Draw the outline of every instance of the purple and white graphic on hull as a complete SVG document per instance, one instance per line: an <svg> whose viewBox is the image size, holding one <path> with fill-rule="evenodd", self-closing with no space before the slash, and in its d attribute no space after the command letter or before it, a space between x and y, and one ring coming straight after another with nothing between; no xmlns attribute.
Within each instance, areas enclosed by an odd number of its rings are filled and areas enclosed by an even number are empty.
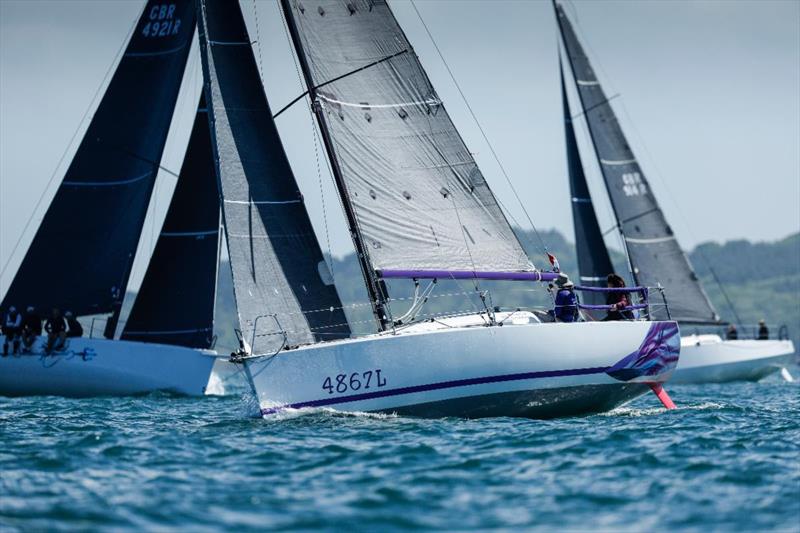
<svg viewBox="0 0 800 533"><path fill-rule="evenodd" d="M674 370L678 362L680 350L680 338L678 325L674 322L657 322L652 324L645 338L637 350L624 358L605 372L609 375L621 381L630 381L638 378L661 375Z"/></svg>

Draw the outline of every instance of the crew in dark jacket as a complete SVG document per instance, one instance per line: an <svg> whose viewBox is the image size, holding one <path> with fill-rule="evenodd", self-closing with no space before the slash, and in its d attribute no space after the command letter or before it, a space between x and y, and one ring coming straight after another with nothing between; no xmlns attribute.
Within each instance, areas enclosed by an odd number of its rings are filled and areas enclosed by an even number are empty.
<svg viewBox="0 0 800 533"><path fill-rule="evenodd" d="M6 314L2 324L2 332L5 337L3 345L3 356L8 356L9 343L13 344L13 353L16 354L19 352L21 337L22 325L22 317L15 307L11 306Z"/></svg>
<svg viewBox="0 0 800 533"><path fill-rule="evenodd" d="M56 350L62 349L65 343L67 326L65 321L59 309L54 308L50 316L45 324L45 330L47 333L47 338L46 353L49 354Z"/></svg>
<svg viewBox="0 0 800 533"><path fill-rule="evenodd" d="M727 340L737 340L738 338L738 333L737 329L735 325L731 324L728 329L727 332L726 336Z"/></svg>
<svg viewBox="0 0 800 533"><path fill-rule="evenodd" d="M555 306L554 315L557 320L561 322L577 322L579 318L578 298L574 292L574 283L570 281L567 276L563 275L556 280L556 284L559 288L555 298Z"/></svg>
<svg viewBox="0 0 800 533"><path fill-rule="evenodd" d="M41 318L33 306L28 306L22 320L22 331L23 351L29 353L36 338L42 334L42 322Z"/></svg>
<svg viewBox="0 0 800 533"><path fill-rule="evenodd" d="M758 340L768 340L769 338L769 330L767 326L766 325L765 320L761 319L759 322L758 336Z"/></svg>
<svg viewBox="0 0 800 533"><path fill-rule="evenodd" d="M613 307L608 310L606 317L602 321L629 320L636 318L631 310L625 310L625 308L631 306L630 292L609 292L605 303ZM616 273L612 273L607 276L607 288L624 288L626 285L624 279Z"/></svg>
<svg viewBox="0 0 800 533"><path fill-rule="evenodd" d="M81 337L83 334L83 330L82 326L78 320L76 319L71 311L67 311L64 315L68 326L68 330L66 336L69 338Z"/></svg>

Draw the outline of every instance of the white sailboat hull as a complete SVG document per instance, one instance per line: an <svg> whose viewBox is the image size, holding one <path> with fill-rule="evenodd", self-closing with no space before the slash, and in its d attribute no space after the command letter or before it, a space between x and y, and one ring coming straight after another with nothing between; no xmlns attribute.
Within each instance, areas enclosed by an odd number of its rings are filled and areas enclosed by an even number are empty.
<svg viewBox="0 0 800 533"><path fill-rule="evenodd" d="M81 338L70 338L65 349L52 355L44 355L43 348L46 338L42 336L35 341L33 354L0 356L0 396L20 396L51 395L71 397L83 397L143 394L156 391L163 391L188 395L204 395L216 357L214 352L175 346L116 340ZM0 344L6 340L0 335Z"/></svg>
<svg viewBox="0 0 800 533"><path fill-rule="evenodd" d="M650 390L647 384L666 381L677 361L680 348L678 329L674 322L556 323L534 323L526 318L524 324L507 322L503 327L460 326L457 320L444 327L435 323L419 324L402 332L307 346L268 357L246 360L246 371L264 416L291 409L326 407L344 411L385 412L424 417L468 417L510 416L542 418L608 411Z"/></svg>
<svg viewBox="0 0 800 533"><path fill-rule="evenodd" d="M755 381L780 370L790 363L795 350L792 340L723 340L719 335L691 335L681 338L681 356L679 364L671 379L671 383L689 384L694 383L717 383L746 380Z"/></svg>

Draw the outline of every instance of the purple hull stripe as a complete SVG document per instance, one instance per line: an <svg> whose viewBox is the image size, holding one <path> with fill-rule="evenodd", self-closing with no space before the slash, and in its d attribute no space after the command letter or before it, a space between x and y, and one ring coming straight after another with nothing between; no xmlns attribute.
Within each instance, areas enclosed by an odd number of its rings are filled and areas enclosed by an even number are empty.
<svg viewBox="0 0 800 533"><path fill-rule="evenodd" d="M386 269L377 271L378 278L389 279L397 278L404 279L477 279L509 281L554 281L559 277L559 273L531 271L527 272L479 271L447 270L405 270Z"/></svg>
<svg viewBox="0 0 800 533"><path fill-rule="evenodd" d="M595 367L588 368L521 373L484 377L448 381L416 386L403 387L395 389L328 398L262 409L261 410L262 415L272 414L287 409L297 409L309 407L319 407L377 398L403 395L452 388L492 383L545 378L597 374L605 373L612 367Z"/></svg>

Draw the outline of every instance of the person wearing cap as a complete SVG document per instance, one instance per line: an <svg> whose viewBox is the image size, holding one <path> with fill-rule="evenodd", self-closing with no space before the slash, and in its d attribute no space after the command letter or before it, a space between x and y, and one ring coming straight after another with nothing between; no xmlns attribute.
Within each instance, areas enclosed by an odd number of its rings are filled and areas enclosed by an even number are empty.
<svg viewBox="0 0 800 533"><path fill-rule="evenodd" d="M76 319L71 311L67 311L64 315L67 323L68 329L66 337L70 338L81 337L83 334L83 330L82 326L78 320Z"/></svg>
<svg viewBox="0 0 800 533"><path fill-rule="evenodd" d="M730 324L727 331L726 338L728 340L737 340L738 338L738 331L735 325L734 324Z"/></svg>
<svg viewBox="0 0 800 533"><path fill-rule="evenodd" d="M759 322L758 336L758 340L769 340L769 330L766 324L764 319L760 319Z"/></svg>
<svg viewBox="0 0 800 533"><path fill-rule="evenodd" d="M42 334L42 321L40 317L33 306L28 306L22 320L22 332L23 352L30 353L32 347L37 337Z"/></svg>
<svg viewBox="0 0 800 533"><path fill-rule="evenodd" d="M3 346L3 356L8 356L9 344L10 342L13 347L13 354L17 354L19 351L21 338L20 338L22 327L21 328L22 319L21 315L14 306L11 306L6 314L2 324L2 332L5 336Z"/></svg>
<svg viewBox="0 0 800 533"><path fill-rule="evenodd" d="M579 318L578 300L574 290L574 284L567 276L562 274L557 278L556 283L558 290L555 297L555 306L554 315L557 320L561 322L577 322Z"/></svg>

